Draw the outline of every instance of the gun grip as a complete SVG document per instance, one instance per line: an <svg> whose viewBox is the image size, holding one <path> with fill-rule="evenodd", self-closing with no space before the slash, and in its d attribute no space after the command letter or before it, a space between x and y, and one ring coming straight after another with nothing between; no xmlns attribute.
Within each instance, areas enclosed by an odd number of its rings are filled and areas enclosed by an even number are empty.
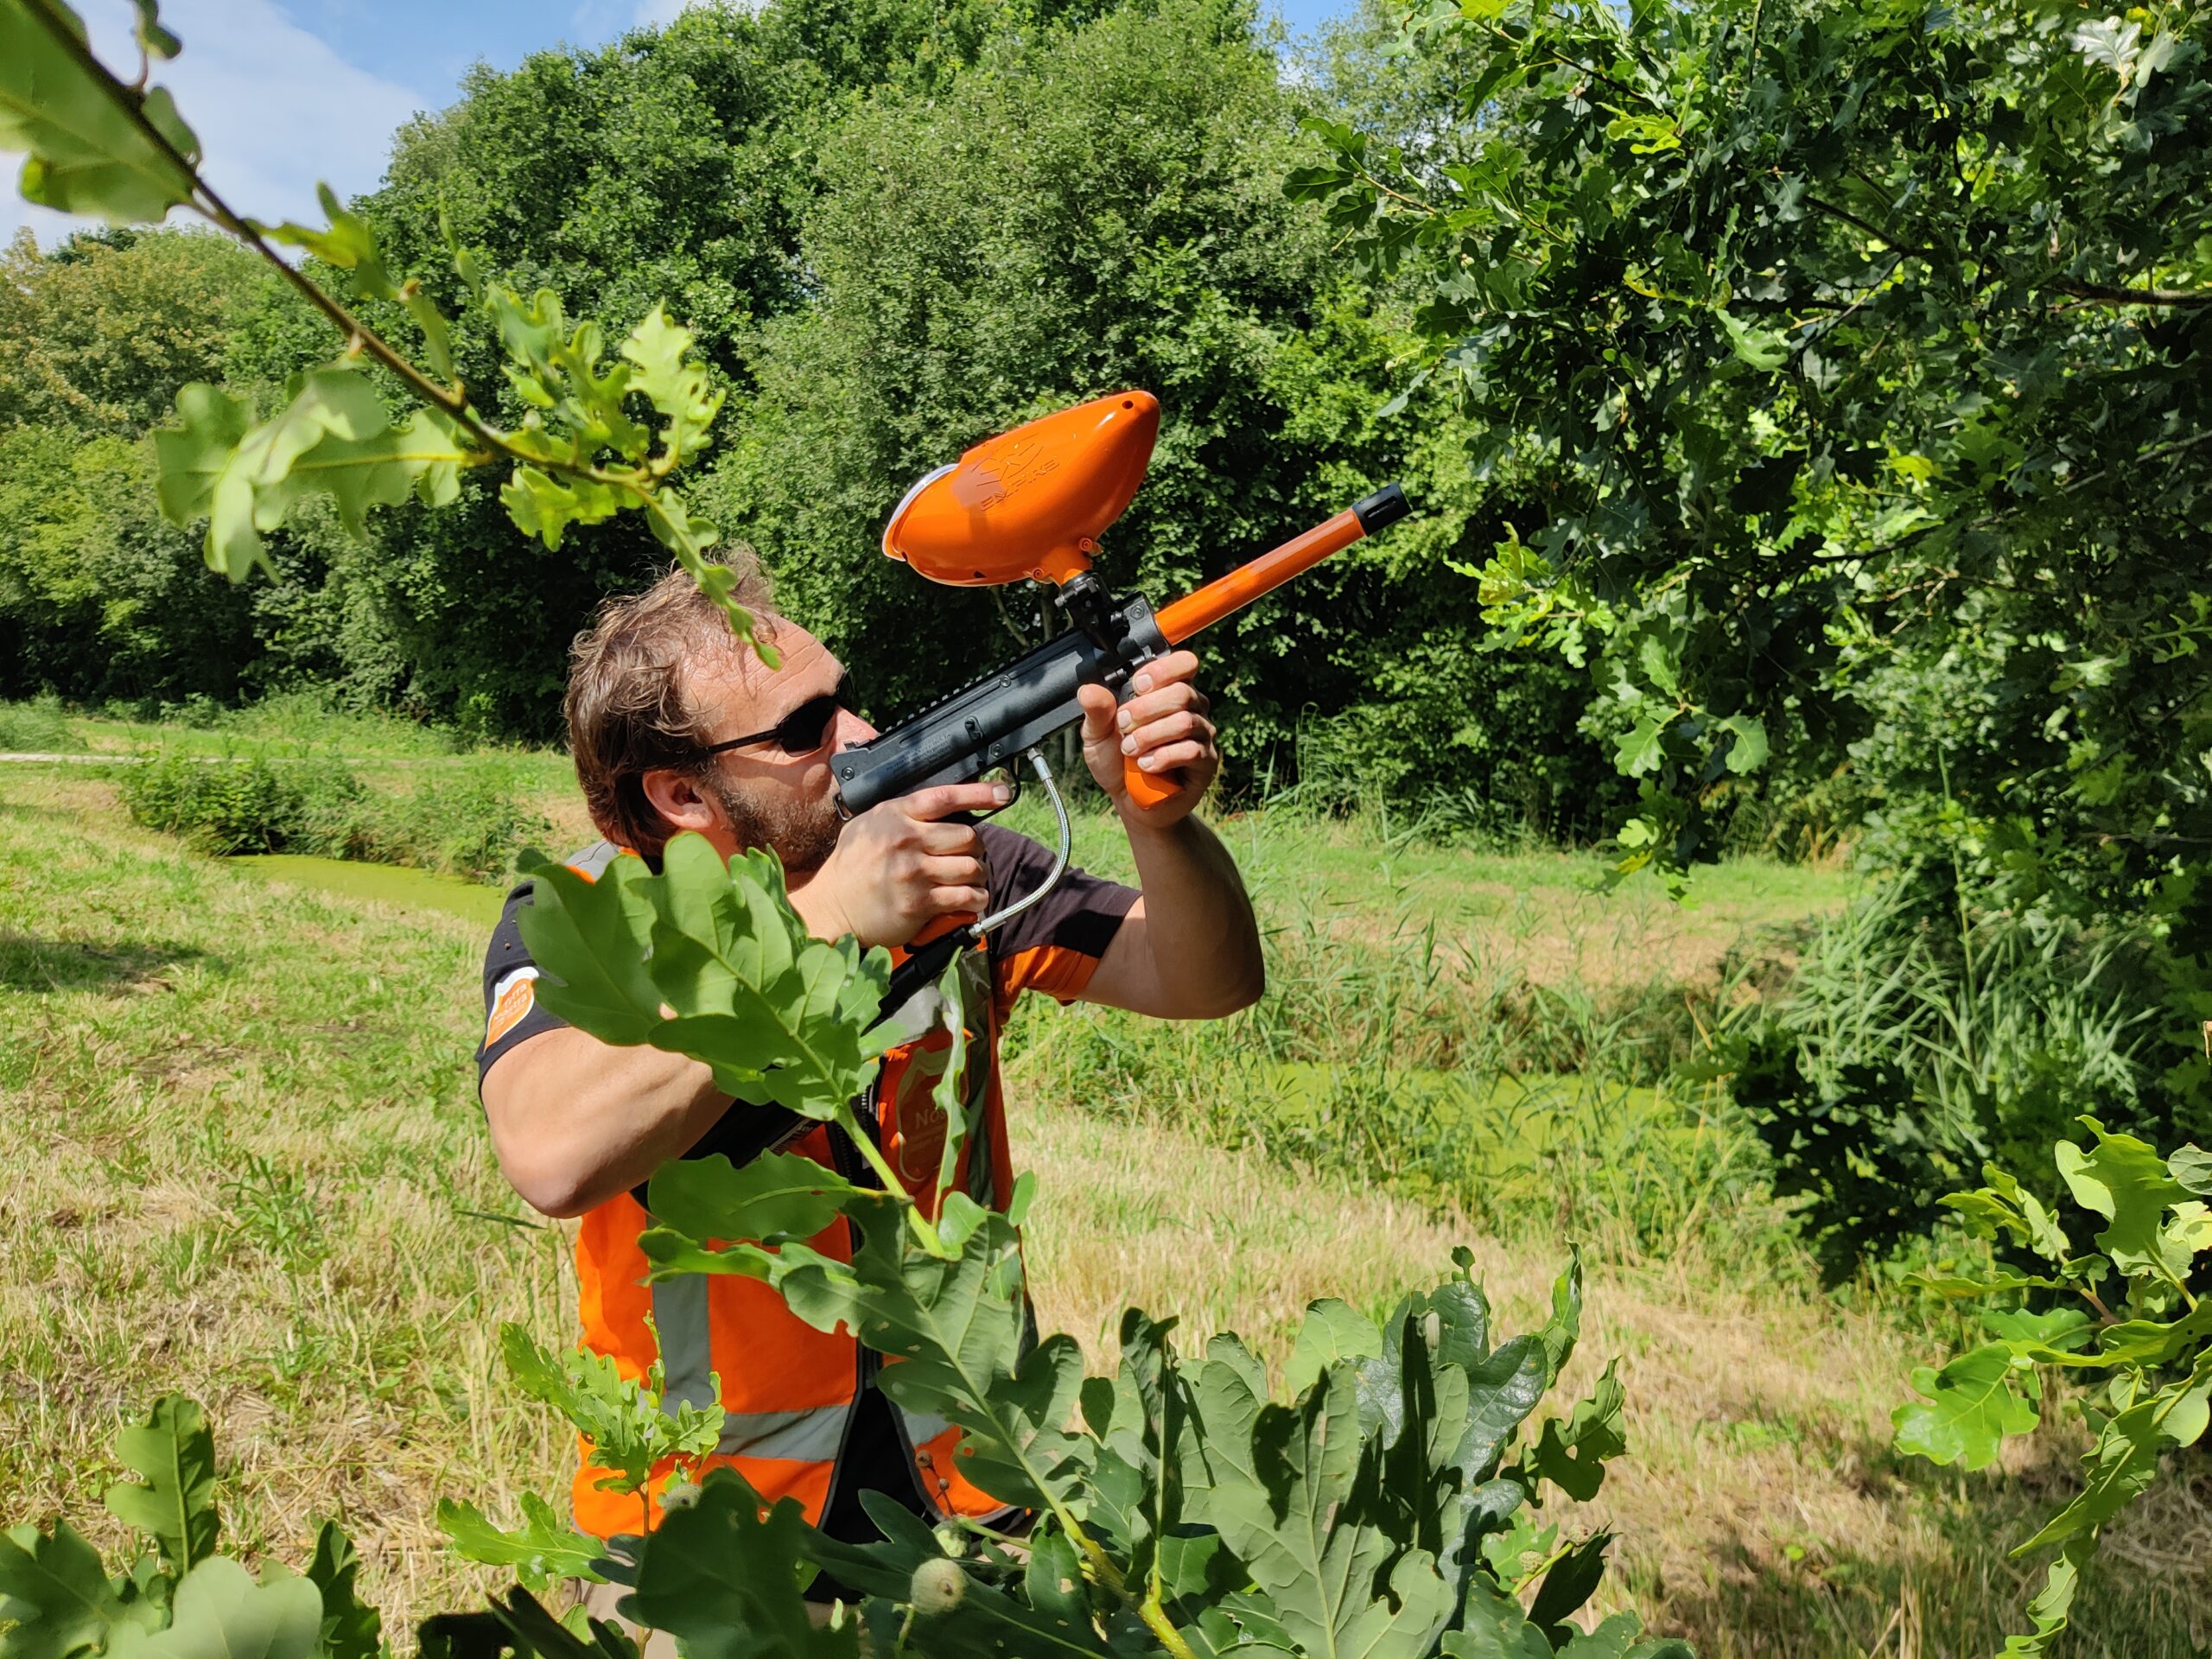
<svg viewBox="0 0 2212 1659"><path fill-rule="evenodd" d="M1139 766L1136 756L1123 756L1125 787L1131 799L1142 810L1148 810L1172 798L1181 788L1180 780L1175 772L1156 772L1145 771Z"/></svg>
<svg viewBox="0 0 2212 1659"><path fill-rule="evenodd" d="M950 932L971 925L978 918L967 914L949 914L938 918L928 924L905 948L910 952Z"/></svg>

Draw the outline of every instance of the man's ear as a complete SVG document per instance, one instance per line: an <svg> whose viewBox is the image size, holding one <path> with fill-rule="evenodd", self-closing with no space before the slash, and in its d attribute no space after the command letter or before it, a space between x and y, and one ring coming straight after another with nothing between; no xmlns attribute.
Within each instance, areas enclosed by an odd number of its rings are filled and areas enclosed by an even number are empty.
<svg viewBox="0 0 2212 1659"><path fill-rule="evenodd" d="M702 789L698 779L688 772L669 768L646 770L639 783L645 799L668 828L668 836L687 830L708 833L722 824L724 816L718 801Z"/></svg>

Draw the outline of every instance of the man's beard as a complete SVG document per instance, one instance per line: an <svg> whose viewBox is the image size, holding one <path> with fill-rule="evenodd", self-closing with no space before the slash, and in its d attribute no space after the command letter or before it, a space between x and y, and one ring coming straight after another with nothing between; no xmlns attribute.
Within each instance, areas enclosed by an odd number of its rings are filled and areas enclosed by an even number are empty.
<svg viewBox="0 0 2212 1659"><path fill-rule="evenodd" d="M810 799L798 797L787 788L766 787L754 793L712 773L707 780L733 825L741 847L770 849L776 853L787 875L809 874L818 869L836 847L842 823L833 798L826 797Z"/></svg>

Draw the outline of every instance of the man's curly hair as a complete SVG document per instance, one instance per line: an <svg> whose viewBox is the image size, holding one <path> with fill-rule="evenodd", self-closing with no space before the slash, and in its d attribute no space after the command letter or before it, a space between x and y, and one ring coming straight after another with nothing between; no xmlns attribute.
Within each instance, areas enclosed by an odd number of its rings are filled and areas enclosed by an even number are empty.
<svg viewBox="0 0 2212 1659"><path fill-rule="evenodd" d="M641 785L648 770L668 768L702 776L712 761L702 751L711 740L707 716L687 696L699 666L742 647L723 613L681 568L672 568L641 594L603 601L592 624L573 640L564 711L570 751L591 818L609 841L656 860L668 837L667 827L646 799ZM719 556L738 574L733 596L771 633L777 618L770 581L750 550L738 547Z"/></svg>

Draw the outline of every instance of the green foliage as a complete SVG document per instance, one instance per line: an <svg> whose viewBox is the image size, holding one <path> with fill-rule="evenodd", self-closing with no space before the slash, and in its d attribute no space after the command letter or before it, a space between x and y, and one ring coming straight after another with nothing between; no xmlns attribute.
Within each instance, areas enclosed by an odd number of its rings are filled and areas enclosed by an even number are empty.
<svg viewBox="0 0 2212 1659"><path fill-rule="evenodd" d="M659 1397L662 1379L658 1367L642 1382L624 1376L612 1357L580 1349L556 1357L546 1353L519 1326L503 1326L500 1344L510 1374L521 1393L557 1410L592 1441L591 1463L613 1471L597 1484L617 1494L643 1493L655 1472L672 1459L699 1460L713 1450L722 1427L719 1406L702 1407L686 1402L666 1412Z"/></svg>
<svg viewBox="0 0 2212 1659"><path fill-rule="evenodd" d="M58 753L84 748L85 741L66 721L60 699L49 694L19 703L0 703L0 752Z"/></svg>
<svg viewBox="0 0 2212 1659"><path fill-rule="evenodd" d="M1832 1281L1925 1234L1942 1214L1942 1198L1987 1159L2016 1166L2034 1157L2082 1110L2158 1120L2154 1103L2141 1101L2138 1056L2153 1014L2139 957L2063 925L2038 931L1965 886L1931 896L1921 884L1897 880L1868 894L1815 931L1788 989L1724 1031L1694 1074L1729 1073L1735 1101L1748 1110L1770 1153L1777 1193L1802 1200L1798 1218Z"/></svg>
<svg viewBox="0 0 2212 1659"><path fill-rule="evenodd" d="M159 222L171 207L192 202L200 147L163 87L124 86L99 73L80 20L61 0L9 0L0 7L0 149L27 152L20 183L25 199L60 211L99 217L113 224ZM175 37L141 34L141 48L164 59L175 55Z"/></svg>
<svg viewBox="0 0 2212 1659"><path fill-rule="evenodd" d="M162 520L154 499L155 467L149 448L109 434L92 435L56 424L0 429L0 688L19 695L58 687L78 697L236 696L240 670L253 652L255 602L206 571L192 538Z"/></svg>
<svg viewBox="0 0 2212 1659"><path fill-rule="evenodd" d="M1946 1198L1970 1233L2038 1262L2037 1270L1950 1271L1923 1274L1923 1282L1944 1297L1985 1300L1984 1322L1995 1338L1936 1370L1916 1369L1911 1382L1925 1400L1900 1406L1892 1415L1900 1451L1974 1469L1993 1461L2004 1438L2037 1427L2055 1392L2043 1382L2038 1366L2101 1383L2097 1396L2075 1402L2095 1440L2083 1461L2083 1487L2014 1554L2063 1547L2031 1611L2035 1633L2010 1638L2005 1655L2040 1655L2061 1630L2101 1527L2152 1484L2172 1453L2199 1443L2212 1421L2212 1303L2201 1302L2189 1286L2197 1256L2212 1249L2212 1215L2186 1181L2201 1179L2205 1154L2191 1145L2163 1160L2149 1144L2083 1117L2094 1144L2057 1141L2054 1160L2075 1204L2104 1221L2092 1252L2079 1252L2056 1215L1994 1164L1985 1169L1989 1185ZM2049 1292L2080 1298L2096 1316L2094 1322L2073 1306L2048 1306Z"/></svg>
<svg viewBox="0 0 2212 1659"><path fill-rule="evenodd" d="M550 861L531 861L524 870L537 885L521 921L525 942L545 976L537 990L550 1011L609 1040L707 1057L724 1091L856 1129L849 1103L867 1088L882 1046L865 1036L889 979L888 952L814 939L786 903L782 870L772 852L753 849L725 864L705 838L687 833L669 842L658 875L639 860L618 860L594 882Z"/></svg>
<svg viewBox="0 0 2212 1659"><path fill-rule="evenodd" d="M437 1523L460 1554L479 1563L513 1567L524 1586L541 1594L569 1580L605 1580L594 1564L605 1553L599 1541L577 1532L543 1498L527 1493L522 1497L523 1524L515 1529L501 1529L472 1503L442 1497L436 1510Z"/></svg>
<svg viewBox="0 0 2212 1659"><path fill-rule="evenodd" d="M124 1428L117 1437L117 1456L139 1480L111 1485L104 1500L111 1511L126 1525L153 1538L164 1565L181 1578L212 1555L220 1525L213 1501L215 1474L213 1436L199 1403L175 1395L158 1402L147 1425Z"/></svg>
<svg viewBox="0 0 2212 1659"><path fill-rule="evenodd" d="M624 343L624 362L598 373L603 340L596 323L567 329L557 298L543 288L526 302L512 287L484 278L475 257L455 243L451 259L468 301L502 342L506 376L529 410L511 432L493 426L454 373L448 321L414 277L396 283L368 223L322 192L329 231L245 220L198 178L196 147L162 92L127 85L91 55L80 22L60 0L13 0L0 12L24 61L1 144L30 150L23 186L32 199L126 222L160 219L170 207L188 203L266 259L346 337L345 359L291 377L274 412L257 423L248 400L200 382L179 391L177 425L156 435L162 511L179 524L206 516L207 562L236 582L269 560L264 540L307 492L328 493L349 530L364 534L367 505L395 505L413 491L428 505L453 499L460 467L512 461L514 469L502 498L518 526L556 546L565 521L638 509L654 534L720 602L740 636L750 638L751 618L729 598L731 575L702 558L716 532L688 511L667 479L702 443L721 399L685 361L691 337L654 313ZM350 275L358 298L398 303L422 333L428 372L389 345L373 327L283 264L271 242L303 246ZM355 370L363 359L383 366L423 406L404 422L389 418L377 389ZM636 393L666 424L658 435L625 409L633 366L641 371Z"/></svg>
<svg viewBox="0 0 2212 1659"><path fill-rule="evenodd" d="M443 774L424 773L408 793L366 788L346 763L321 753L294 760L260 753L207 755L179 747L164 751L119 772L119 791L134 823L184 836L214 855L288 852L428 868L490 880L506 875L531 842L549 830L544 818L518 799L518 784L495 762L462 766Z"/></svg>
<svg viewBox="0 0 2212 1659"><path fill-rule="evenodd" d="M133 820L149 828L189 836L212 853L273 852L289 846L305 820L306 796L295 779L279 773L266 760L202 762L193 757L173 754L130 770L121 779L121 793Z"/></svg>
<svg viewBox="0 0 2212 1659"><path fill-rule="evenodd" d="M1484 830L1596 833L1605 775L1600 753L1573 730L1582 699L1567 670L1486 650L1474 594L1434 577L1435 557L1484 544L1503 527L1466 478L1456 421L1433 432L1376 416L1400 340L1370 293L1330 273L1326 228L1281 196L1299 103L1241 13L1203 0L1122 10L1078 29L1004 34L945 85L884 89L843 117L822 143L822 194L804 219L803 251L820 296L762 328L739 405L743 433L702 490L714 513L763 552L785 604L855 664L879 719L951 689L988 660L913 648L914 578L876 552L881 524L909 483L984 436L1056 406L1134 385L1162 398L1163 433L1144 490L1106 539L1102 573L1163 601L1338 510L1388 477L1403 475L1421 513L1389 538L1353 549L1202 640L1211 693L1236 711L1223 728L1236 782L1285 781L1315 760L1349 785L1316 804L1466 791L1482 798ZM931 591L933 627L1001 653L1037 635L1033 605L1026 594Z"/></svg>
<svg viewBox="0 0 2212 1659"><path fill-rule="evenodd" d="M22 1524L0 1534L0 1655L8 1659L73 1659L101 1653L120 1659L372 1659L382 1651L378 1616L355 1592L359 1556L333 1522L322 1525L305 1577L270 1562L257 1578L236 1560L213 1554L219 1530L213 1441L200 1405L179 1395L157 1401L147 1422L119 1431L118 1457L138 1480L110 1487L105 1502L114 1515L154 1546L124 1573L109 1575L94 1549L64 1520L45 1529Z"/></svg>
<svg viewBox="0 0 2212 1659"><path fill-rule="evenodd" d="M1627 862L1708 854L1712 813L1781 731L1801 725L1835 758L1883 674L1936 666L1962 633L1989 655L1988 723L1970 753L1923 744L1910 769L1923 778L1948 760L1974 813L2014 823L2031 851L2013 868L2032 892L2078 872L2108 904L2187 868L2205 792L2190 766L2207 689L2195 667L2205 613L2194 543L2211 474L2203 446L2212 212L2194 186L2212 141L2202 9L2160 7L2125 27L2079 7L1998 0L1930 13L1854 0L1632 8L1522 1L1414 10L1396 47L1435 102L1375 134L1316 121L1319 163L1294 177L1376 269L1397 272L1418 296L1424 370L1477 418L1476 463L1537 468L1555 493L1480 572L1492 616L1590 664L1624 771L1645 781ZM1981 711L1929 706L1941 722Z"/></svg>
<svg viewBox="0 0 2212 1659"><path fill-rule="evenodd" d="M1490 1305L1465 1271L1373 1323L1342 1304L1317 1305L1297 1345L1292 1399L1271 1400L1262 1368L1234 1337L1216 1338L1201 1364L1185 1370L1163 1325L1127 1313L1117 1377L1087 1380L1071 1338L1033 1343L1017 1232L1027 1188L1003 1214L943 1189L918 1202L893 1179L848 1103L871 1070L862 1032L885 982L881 957L804 940L770 858L719 859L703 842L679 837L658 876L616 866L592 884L537 866L543 895L524 919L548 1006L604 1041L657 1046L708 1064L721 1086L835 1122L878 1165L879 1190L785 1156L734 1168L719 1157L672 1166L652 1180L643 1246L655 1276L731 1273L766 1281L798 1318L823 1332L846 1332L890 1358L880 1383L899 1408L959 1426L958 1468L984 1492L1039 1513L1022 1572L988 1529L940 1533L882 1505L877 1544L836 1543L805 1525L791 1500L769 1511L736 1471L717 1467L645 1537L627 1611L715 1653L854 1650L851 1627L811 1630L799 1592L817 1570L861 1592L867 1627L917 1653L1107 1654L1161 1648L1182 1659L1253 1641L1307 1655L1485 1652L1555 1633L1598 1586L1602 1541L1563 1553L1537 1585L1533 1627L1482 1548L1557 1475L1577 1491L1595 1491L1603 1460L1624 1450L1619 1384L1609 1369L1594 1398L1506 1463L1530 1415L1572 1356L1582 1315L1580 1261L1559 1279L1545 1327L1492 1347ZM596 1354L575 1357L564 1373L512 1330L508 1359L524 1391L557 1405L639 1491L696 1412L686 1403L671 1418ZM1633 1619L1615 1618L1592 1641L1591 1653L1681 1654L1679 1644L1636 1642ZM808 1242L841 1217L852 1243L832 1253ZM604 1449L642 1424L660 1425L624 1453ZM494 1540L495 1559L516 1559L527 1547Z"/></svg>
<svg viewBox="0 0 2212 1659"><path fill-rule="evenodd" d="M220 379L228 372L230 354L256 312L278 302L279 280L251 254L223 238L200 231L133 230L79 232L42 254L26 229L0 255L0 426L29 425L101 432L134 439L169 416L176 388L188 381Z"/></svg>
<svg viewBox="0 0 2212 1659"><path fill-rule="evenodd" d="M170 1622L159 1630L125 1625L116 1631L105 1650L118 1659L310 1659L320 1651L323 1603L315 1584L280 1572L257 1581L238 1560L213 1557L181 1577L175 1586Z"/></svg>

